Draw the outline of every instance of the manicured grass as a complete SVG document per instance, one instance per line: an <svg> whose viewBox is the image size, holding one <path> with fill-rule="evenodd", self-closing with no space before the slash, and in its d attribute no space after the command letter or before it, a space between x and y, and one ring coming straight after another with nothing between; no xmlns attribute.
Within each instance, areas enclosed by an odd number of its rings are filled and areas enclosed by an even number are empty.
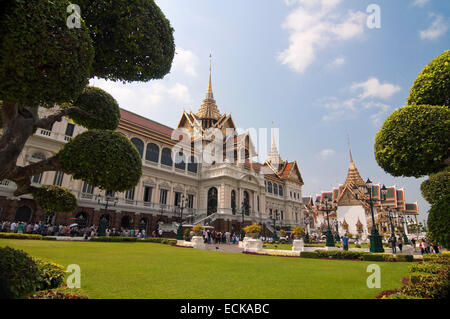
<svg viewBox="0 0 450 319"><path fill-rule="evenodd" d="M407 275L410 263L398 263L378 262L381 269L381 289L369 289L366 284L367 277L371 274L366 272L367 266L373 262L324 260L250 255L235 253L228 253L173 247L167 245L150 243L61 242L57 241L13 240L0 239L0 247L8 246L25 251L32 255L47 259L63 265L78 264L81 268L81 288L88 293L90 298L157 298L168 299L172 298L193 299L216 298L224 299L239 298L363 298L374 298L380 291L401 287L400 279Z"/></svg>

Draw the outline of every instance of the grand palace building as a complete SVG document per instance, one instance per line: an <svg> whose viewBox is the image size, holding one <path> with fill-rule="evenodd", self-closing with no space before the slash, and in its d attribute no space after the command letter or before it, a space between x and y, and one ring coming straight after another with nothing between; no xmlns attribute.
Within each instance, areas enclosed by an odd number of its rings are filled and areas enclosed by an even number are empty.
<svg viewBox="0 0 450 319"><path fill-rule="evenodd" d="M100 218L106 218L111 228L124 228L145 229L148 234L155 230L162 230L167 237L174 237L183 212L183 224L198 224L209 225L220 231L239 232L242 226L257 222L263 225L263 235L272 235L274 224L287 230L296 225L304 225L304 218L311 209L310 200L302 197L303 180L297 162L284 160L280 157L272 132L272 144L268 157L261 163L252 160L257 153L249 134L238 133L231 114L221 114L213 95L210 72L206 96L197 113L184 111L175 129L125 110L121 108L121 119L117 131L125 135L136 147L142 158L142 176L135 188L121 193L101 190L62 172L47 172L32 177L33 186L55 184L69 189L77 196L78 208L70 215L43 211L38 207L30 195L14 197L15 184L6 180L0 182L0 220L10 220L62 224L99 225ZM54 124L51 130L39 129L28 141L18 161L19 166L46 159L55 154L66 143L86 129L64 118ZM173 137L180 131L189 135L188 152L178 150L179 140ZM211 142L208 135L211 130L223 133L223 140ZM203 161L205 149L212 154L215 160L207 162ZM41 117L53 111L48 109L40 109ZM214 151L216 146L226 146L224 151Z"/></svg>

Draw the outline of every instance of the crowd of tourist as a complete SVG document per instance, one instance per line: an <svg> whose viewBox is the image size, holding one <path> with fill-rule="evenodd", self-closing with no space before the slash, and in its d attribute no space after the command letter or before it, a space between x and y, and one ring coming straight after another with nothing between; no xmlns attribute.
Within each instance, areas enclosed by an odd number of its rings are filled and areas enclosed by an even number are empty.
<svg viewBox="0 0 450 319"><path fill-rule="evenodd" d="M53 225L40 222L32 223L20 222L0 221L0 232L26 234L37 234L45 236L60 236L81 237L85 237L85 238L98 236L98 226L91 226L81 227L78 225L73 225L71 228L70 225ZM112 228L108 228L104 231L106 236L113 236L130 237L145 238L146 234L145 230L122 228L118 229Z"/></svg>

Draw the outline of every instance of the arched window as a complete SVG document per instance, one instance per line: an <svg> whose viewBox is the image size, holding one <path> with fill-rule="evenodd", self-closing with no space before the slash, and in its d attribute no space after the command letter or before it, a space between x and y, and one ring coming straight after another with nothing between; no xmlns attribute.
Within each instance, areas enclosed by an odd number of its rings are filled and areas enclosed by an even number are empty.
<svg viewBox="0 0 450 319"><path fill-rule="evenodd" d="M243 194L243 207L242 207L246 215L249 215L250 210L249 193L246 191L244 191Z"/></svg>
<svg viewBox="0 0 450 319"><path fill-rule="evenodd" d="M141 140L137 138L131 138L131 141L134 145L138 151L142 159L144 148L144 142Z"/></svg>
<svg viewBox="0 0 450 319"><path fill-rule="evenodd" d="M159 146L153 143L149 143L148 145L147 143L146 155L145 160L153 162L158 163L159 159Z"/></svg>
<svg viewBox="0 0 450 319"><path fill-rule="evenodd" d="M191 156L188 165L188 171L193 173L197 173L198 166L198 162L196 157L195 156Z"/></svg>
<svg viewBox="0 0 450 319"><path fill-rule="evenodd" d="M232 214L236 214L236 194L235 190L232 190L231 193L231 202Z"/></svg>
<svg viewBox="0 0 450 319"><path fill-rule="evenodd" d="M186 165L185 156L182 152L178 152L175 157L175 168L182 170L184 170L186 169Z"/></svg>
<svg viewBox="0 0 450 319"><path fill-rule="evenodd" d="M147 235L148 219L145 217L141 218L141 219L139 223L139 229L140 231L145 230L145 231Z"/></svg>
<svg viewBox="0 0 450 319"><path fill-rule="evenodd" d="M84 212L81 212L76 215L76 223L81 227L86 227L88 223L88 213Z"/></svg>
<svg viewBox="0 0 450 319"><path fill-rule="evenodd" d="M123 216L121 220L121 226L122 228L129 229L131 226L131 218L128 216Z"/></svg>
<svg viewBox="0 0 450 319"><path fill-rule="evenodd" d="M278 186L275 182L273 185L273 193L276 195L278 195Z"/></svg>
<svg viewBox="0 0 450 319"><path fill-rule="evenodd" d="M161 164L168 166L173 166L172 153L171 149L167 148L164 148L162 151Z"/></svg>
<svg viewBox="0 0 450 319"><path fill-rule="evenodd" d="M207 215L210 215L217 212L218 198L218 192L216 188L214 187L213 187L208 190L207 213Z"/></svg>
<svg viewBox="0 0 450 319"><path fill-rule="evenodd" d="M13 220L20 222L28 222L31 220L31 216L32 212L31 208L27 206L21 206L16 210L15 219Z"/></svg>
<svg viewBox="0 0 450 319"><path fill-rule="evenodd" d="M267 188L268 193L272 193L272 182L269 181L267 185L268 185Z"/></svg>

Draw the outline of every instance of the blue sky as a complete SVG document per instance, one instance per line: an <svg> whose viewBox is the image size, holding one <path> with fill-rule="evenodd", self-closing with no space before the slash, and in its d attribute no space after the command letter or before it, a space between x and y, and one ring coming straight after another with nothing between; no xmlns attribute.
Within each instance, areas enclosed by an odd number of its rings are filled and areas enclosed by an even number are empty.
<svg viewBox="0 0 450 319"><path fill-rule="evenodd" d="M387 116L404 105L413 81L426 64L445 50L450 49L450 0L371 0L221 0L158 0L157 2L173 26L177 54L170 74L163 79L144 83L123 84L94 79L91 84L104 88L117 99L121 107L172 127L176 126L183 110L197 111L204 97L207 86L209 62L209 53L213 54L213 90L220 112L232 113L235 124L241 128L270 128L273 120L279 131L279 149L283 159L297 160L304 180L303 196L314 195L345 181L349 163L347 135L350 136L354 160L363 178L370 177L372 181L406 188L407 202L418 201L422 220L430 207L420 194L420 184L425 179L395 178L385 173L377 164L374 157L374 138ZM371 4L377 4L381 10L381 28L368 29L366 8Z"/></svg>

